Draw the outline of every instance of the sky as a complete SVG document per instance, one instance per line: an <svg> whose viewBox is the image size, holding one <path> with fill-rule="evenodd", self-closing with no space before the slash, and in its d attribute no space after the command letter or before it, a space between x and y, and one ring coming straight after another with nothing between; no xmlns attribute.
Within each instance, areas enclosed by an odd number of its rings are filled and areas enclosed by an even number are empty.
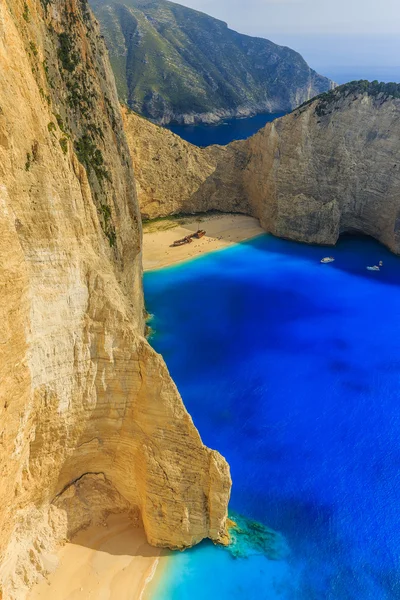
<svg viewBox="0 0 400 600"><path fill-rule="evenodd" d="M239 32L267 38L277 43L289 46L301 52L314 68L334 69L339 67L350 72L354 67L361 67L360 72L372 67L376 74L398 67L400 78L400 0L174 0L179 3L205 12L227 22L229 26Z"/></svg>

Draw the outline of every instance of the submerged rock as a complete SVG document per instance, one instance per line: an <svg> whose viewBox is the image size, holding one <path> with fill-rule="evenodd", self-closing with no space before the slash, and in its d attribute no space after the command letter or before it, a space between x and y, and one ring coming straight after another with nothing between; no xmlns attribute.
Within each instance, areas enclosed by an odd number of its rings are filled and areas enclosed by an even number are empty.
<svg viewBox="0 0 400 600"><path fill-rule="evenodd" d="M228 523L231 542L228 548L234 558L246 558L255 554L262 554L271 560L283 560L291 553L286 540L283 535L267 527L259 522L248 519L236 513L230 512L230 519Z"/></svg>

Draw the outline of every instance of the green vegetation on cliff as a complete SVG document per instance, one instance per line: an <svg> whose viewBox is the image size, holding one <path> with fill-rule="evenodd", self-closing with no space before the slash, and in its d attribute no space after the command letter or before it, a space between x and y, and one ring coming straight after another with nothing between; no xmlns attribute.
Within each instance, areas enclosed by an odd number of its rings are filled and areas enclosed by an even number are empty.
<svg viewBox="0 0 400 600"><path fill-rule="evenodd" d="M289 111L310 98L331 88L332 83L312 70L298 53L288 48L279 46L265 39L249 37L230 30L226 24L205 14L165 0L91 0L91 4L101 24L108 48L117 83L120 99L141 114L161 123L173 121L207 120L214 121L227 115L235 116L265 112Z"/></svg>
<svg viewBox="0 0 400 600"><path fill-rule="evenodd" d="M328 113L333 104L339 100L351 96L355 99L364 94L375 98L379 98L383 101L393 98L400 98L400 84L392 82L386 83L375 80L371 82L367 80L355 80L340 86L307 101L302 104L298 109L302 109L314 102L318 102L315 107L315 111L318 116L323 116Z"/></svg>

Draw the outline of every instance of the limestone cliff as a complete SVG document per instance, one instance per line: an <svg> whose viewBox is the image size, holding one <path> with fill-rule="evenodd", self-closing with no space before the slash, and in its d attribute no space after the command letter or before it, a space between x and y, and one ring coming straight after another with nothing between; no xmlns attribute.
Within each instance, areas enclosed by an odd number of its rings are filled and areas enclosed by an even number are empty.
<svg viewBox="0 0 400 600"><path fill-rule="evenodd" d="M229 212L243 212L259 218L265 230L279 236L310 243L335 244L340 234L346 232L361 232L372 236L400 254L400 90L399 86L364 82L354 82L338 88L313 100L292 113L273 122L247 141L233 143L226 147L216 146L200 150L153 125L132 125L133 116L128 116L127 131L139 183L144 186L149 178L148 171L153 170L154 186L145 193L139 188L139 200L142 212L153 217L175 212L200 212L211 209ZM172 175L164 180L158 177L159 168L157 159L152 162L147 159L152 154L163 157L162 170ZM196 165L196 186L189 186L187 179L193 179L193 165ZM140 160L141 154L146 156L146 162Z"/></svg>
<svg viewBox="0 0 400 600"><path fill-rule="evenodd" d="M229 468L221 455L204 447L161 358L151 349L144 337L144 314L141 278L141 228L130 157L123 130L113 78L98 28L84 0L6 0L0 3L0 382L0 596L4 599L22 598L39 573L45 573L54 547L80 528L112 511L129 511L134 519L141 517L149 540L154 545L184 548L208 536L215 541L225 541L227 504L230 490Z"/></svg>
<svg viewBox="0 0 400 600"><path fill-rule="evenodd" d="M259 218L263 227L276 235L310 243L335 244L340 234L346 232L356 232L370 235L383 243L396 253L400 253L400 153L399 134L400 100L390 86L357 82L340 88L302 107L291 114L269 125L245 144L249 162L242 175L246 196L251 199L252 213Z"/></svg>

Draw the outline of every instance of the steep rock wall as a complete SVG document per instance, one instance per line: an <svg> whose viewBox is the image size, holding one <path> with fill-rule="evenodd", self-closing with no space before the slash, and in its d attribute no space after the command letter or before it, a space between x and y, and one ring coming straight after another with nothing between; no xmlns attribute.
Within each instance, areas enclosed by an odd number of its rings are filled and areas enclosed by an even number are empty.
<svg viewBox="0 0 400 600"><path fill-rule="evenodd" d="M242 174L247 197L251 199L254 214L259 218L264 228L276 235L310 243L335 244L342 232L358 232L370 235L383 243L396 253L400 253L400 153L399 134L400 100L386 93L370 94L355 86L352 90L344 87L320 99L269 125L246 143L249 159L248 166Z"/></svg>
<svg viewBox="0 0 400 600"><path fill-rule="evenodd" d="M225 147L196 148L154 125L146 125L146 136L138 125L133 133L131 122L136 116L129 117L126 127L138 181L146 187L147 174L139 157L145 143L150 158L152 153L163 154L162 170L168 170L174 175L164 180L159 177L158 163L145 159L146 170L153 170L154 189L139 190L139 201L142 212L153 217L179 212L200 212L213 209L228 212L241 212L257 217L266 231L278 236L309 243L335 244L340 234L346 232L361 232L374 237L395 252L400 254L400 99L396 90L388 86L360 82L338 88L318 98L290 114L271 123L247 141L232 143ZM198 167L196 186L190 187L187 182L194 177L187 167L195 155ZM166 150L166 146L179 148L179 160ZM148 208L156 194L158 200ZM168 201L172 194L175 202Z"/></svg>
<svg viewBox="0 0 400 600"><path fill-rule="evenodd" d="M0 3L0 471L0 598L22 598L39 573L45 573L55 546L80 528L112 511L131 511L133 519L141 518L151 544L184 549L207 536L217 542L226 540L226 518L230 487L229 468L221 455L204 447L161 358L151 349L144 337L144 312L141 279L141 228L130 157L123 130L113 78L97 25L84 0L12 0Z"/></svg>

